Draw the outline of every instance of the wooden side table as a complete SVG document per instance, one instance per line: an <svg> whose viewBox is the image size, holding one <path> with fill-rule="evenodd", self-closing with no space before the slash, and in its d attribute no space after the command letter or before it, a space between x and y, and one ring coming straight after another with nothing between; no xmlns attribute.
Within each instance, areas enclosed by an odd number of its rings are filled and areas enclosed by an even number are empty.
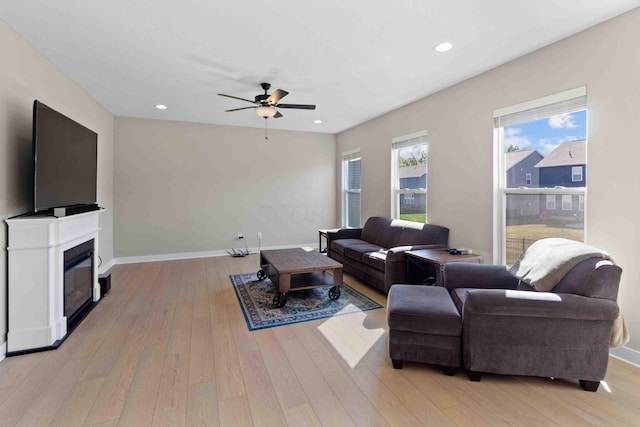
<svg viewBox="0 0 640 427"><path fill-rule="evenodd" d="M425 276L429 277L431 271L435 280L435 285L444 286L445 270L446 264L456 262L462 262L483 263L483 257L476 254L472 254L458 255L449 253L447 249L437 248L439 249L428 249L409 251L406 252L407 258L407 282L412 283L425 284Z"/></svg>

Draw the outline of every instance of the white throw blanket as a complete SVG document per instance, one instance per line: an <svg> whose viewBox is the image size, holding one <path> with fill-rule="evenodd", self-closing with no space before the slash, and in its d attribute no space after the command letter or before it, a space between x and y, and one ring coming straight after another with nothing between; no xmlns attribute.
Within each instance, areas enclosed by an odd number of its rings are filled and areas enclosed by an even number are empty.
<svg viewBox="0 0 640 427"><path fill-rule="evenodd" d="M610 256L605 252L580 242L562 238L545 238L537 241L529 247L510 269L511 273L520 280L530 285L538 291L545 292L550 292L572 268L585 259L596 257L611 260Z"/></svg>
<svg viewBox="0 0 640 427"><path fill-rule="evenodd" d="M572 268L585 259L597 257L613 261L608 253L580 242L561 238L546 238L537 241L529 247L510 269L511 273L520 280L528 284L538 291L545 292L550 292ZM630 339L627 327L621 312L613 324L610 346L615 347L626 344Z"/></svg>

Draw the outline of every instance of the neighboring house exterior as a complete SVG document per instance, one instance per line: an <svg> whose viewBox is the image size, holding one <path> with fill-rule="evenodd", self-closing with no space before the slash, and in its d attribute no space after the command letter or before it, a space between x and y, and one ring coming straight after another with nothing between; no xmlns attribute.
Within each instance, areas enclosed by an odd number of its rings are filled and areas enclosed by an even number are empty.
<svg viewBox="0 0 640 427"><path fill-rule="evenodd" d="M539 188L539 170L535 166L544 158L537 150L523 150L505 153L507 188L517 188L522 187L535 188Z"/></svg>
<svg viewBox="0 0 640 427"><path fill-rule="evenodd" d="M563 142L535 166L539 171L540 188L565 187L586 187L586 140ZM542 213L545 217L553 219L566 219L571 218L582 223L584 215L584 195L547 195L544 201Z"/></svg>
<svg viewBox="0 0 640 427"><path fill-rule="evenodd" d="M505 153L505 158L506 180L507 188L519 188L521 187L534 188L539 188L539 170L535 166L544 158L537 150L523 150ZM540 203L539 199L532 200L532 197L509 197L507 200L507 217L536 216L540 214Z"/></svg>
<svg viewBox="0 0 640 427"><path fill-rule="evenodd" d="M408 166L399 168L399 184L401 189L427 189L427 175L425 164L420 164L415 166ZM425 211L426 203L426 194L422 193L417 193L413 194L400 194L400 207L402 212L409 213L419 213Z"/></svg>

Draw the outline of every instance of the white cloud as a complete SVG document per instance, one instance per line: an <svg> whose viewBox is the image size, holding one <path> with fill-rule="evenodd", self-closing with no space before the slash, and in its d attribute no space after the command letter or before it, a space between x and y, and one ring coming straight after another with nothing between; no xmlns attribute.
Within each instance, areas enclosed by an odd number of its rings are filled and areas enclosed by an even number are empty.
<svg viewBox="0 0 640 427"><path fill-rule="evenodd" d="M508 127L504 129L504 135L507 137L511 137L516 136L522 133L522 129L520 128Z"/></svg>
<svg viewBox="0 0 640 427"><path fill-rule="evenodd" d="M557 115L549 118L548 123L551 128L560 128L571 129L577 127L573 119L573 115L569 113Z"/></svg>
<svg viewBox="0 0 640 427"><path fill-rule="evenodd" d="M527 149L531 146L531 141L528 137L519 136L522 132L522 128L510 127L504 127L504 133L503 142L505 149L510 146L517 146L520 150Z"/></svg>
<svg viewBox="0 0 640 427"><path fill-rule="evenodd" d="M537 148L538 146L538 151L544 156L546 156L552 151L560 144L550 139L543 138L538 141Z"/></svg>

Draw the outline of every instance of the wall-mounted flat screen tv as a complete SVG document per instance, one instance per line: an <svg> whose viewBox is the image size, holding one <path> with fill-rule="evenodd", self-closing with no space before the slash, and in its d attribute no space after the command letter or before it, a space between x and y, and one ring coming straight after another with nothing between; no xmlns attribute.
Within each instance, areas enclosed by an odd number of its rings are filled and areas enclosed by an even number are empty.
<svg viewBox="0 0 640 427"><path fill-rule="evenodd" d="M54 208L85 205L97 207L97 134L91 130L40 102L35 100L33 111L33 142L34 164L34 212L53 211Z"/></svg>

